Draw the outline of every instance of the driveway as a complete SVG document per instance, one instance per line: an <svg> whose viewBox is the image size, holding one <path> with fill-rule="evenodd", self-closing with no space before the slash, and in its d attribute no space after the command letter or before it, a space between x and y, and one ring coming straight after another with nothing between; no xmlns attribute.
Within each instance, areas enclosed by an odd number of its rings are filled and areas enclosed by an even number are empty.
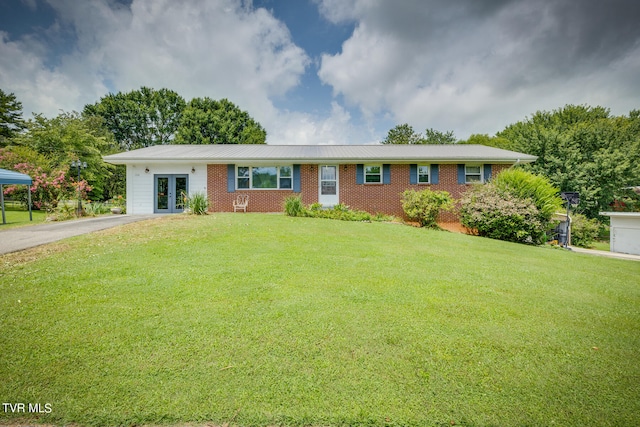
<svg viewBox="0 0 640 427"><path fill-rule="evenodd" d="M160 215L114 215L108 216L50 223L14 228L6 230L0 230L0 255L8 253L22 250L71 237L130 223L160 217Z"/></svg>

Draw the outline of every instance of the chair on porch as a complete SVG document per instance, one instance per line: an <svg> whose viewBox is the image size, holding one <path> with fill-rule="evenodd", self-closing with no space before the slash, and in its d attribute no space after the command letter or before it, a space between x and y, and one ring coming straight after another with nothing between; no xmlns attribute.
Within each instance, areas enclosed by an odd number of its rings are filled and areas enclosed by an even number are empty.
<svg viewBox="0 0 640 427"><path fill-rule="evenodd" d="M239 194L236 199L236 200L233 201L234 212L236 212L241 209L245 212L247 212L248 201L249 199L249 195L243 194Z"/></svg>

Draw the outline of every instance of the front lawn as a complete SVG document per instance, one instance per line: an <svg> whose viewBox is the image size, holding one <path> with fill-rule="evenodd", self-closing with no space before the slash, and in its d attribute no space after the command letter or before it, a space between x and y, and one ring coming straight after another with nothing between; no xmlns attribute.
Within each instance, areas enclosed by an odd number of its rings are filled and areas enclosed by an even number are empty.
<svg viewBox="0 0 640 427"><path fill-rule="evenodd" d="M78 237L24 252L0 256L0 379L1 402L50 405L51 413L33 414L0 410L0 422L95 425L194 424L254 426L408 425L412 426L637 425L640 421L640 262L594 257L556 249L524 246L470 236L384 223L359 223L258 214L217 214L204 217L172 216Z"/></svg>
<svg viewBox="0 0 640 427"><path fill-rule="evenodd" d="M0 231L7 229L16 227L36 224L44 222L46 217L46 211L34 210L32 212L32 222L30 219L28 210L11 202L7 202L5 206L5 218L6 222L4 225L0 217Z"/></svg>

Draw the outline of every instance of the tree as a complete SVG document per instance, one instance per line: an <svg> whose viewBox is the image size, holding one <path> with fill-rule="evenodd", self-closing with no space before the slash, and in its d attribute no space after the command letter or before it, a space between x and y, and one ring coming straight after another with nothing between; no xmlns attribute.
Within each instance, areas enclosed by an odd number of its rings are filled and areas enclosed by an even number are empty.
<svg viewBox="0 0 640 427"><path fill-rule="evenodd" d="M86 105L83 112L87 116L96 115L102 117L107 128L111 131L122 150L130 150L155 145L171 143L178 128L181 116L186 104L183 98L176 92L166 89L155 90L151 88L143 87L141 89L125 93L110 94L102 98L95 104Z"/></svg>
<svg viewBox="0 0 640 427"><path fill-rule="evenodd" d="M0 88L0 146L8 145L8 140L25 127L22 117L22 104L18 101L13 93L7 94Z"/></svg>
<svg viewBox="0 0 640 427"><path fill-rule="evenodd" d="M496 136L509 140L513 150L538 156L538 160L532 164L524 165L525 169L548 178L554 186L559 187L561 191L578 191L581 196L581 202L577 209L591 218L597 218L600 211L608 210L617 193L625 187L639 185L640 173L640 115L632 110L629 116L612 117L608 109L601 107L595 107L567 105L563 108L552 112L538 112L528 119L509 126Z"/></svg>
<svg viewBox="0 0 640 427"><path fill-rule="evenodd" d="M79 159L87 164L87 168L82 172L83 178L88 181L93 190L89 196L99 201L110 196L103 191L112 178L113 165L109 165L102 160L102 155L116 152L116 144L110 132L102 126L102 118L93 116L85 117L76 112L64 112L51 119L46 118L40 114L36 115L26 123L26 132L13 139L14 145L27 148L37 153L49 163L43 168L43 172L52 171L58 171L67 172L72 161Z"/></svg>
<svg viewBox="0 0 640 427"><path fill-rule="evenodd" d="M470 144L483 145L502 149L511 150L513 151L513 149L511 141L507 139L495 136L490 136L486 134L472 134L467 141L460 141L459 144Z"/></svg>
<svg viewBox="0 0 640 427"><path fill-rule="evenodd" d="M422 134L415 132L413 128L408 124L405 123L394 127L388 133L382 144L454 144L457 142L455 137L453 131L448 131L444 133L431 128L427 129L424 136Z"/></svg>
<svg viewBox="0 0 640 427"><path fill-rule="evenodd" d="M421 144L422 138L420 134L415 132L413 128L408 124L404 124L398 125L389 131L386 137L382 142L382 144Z"/></svg>
<svg viewBox="0 0 640 427"><path fill-rule="evenodd" d="M247 113L225 98L218 101L206 97L192 99L184 110L176 136L175 143L182 144L264 144L266 140L266 130Z"/></svg>
<svg viewBox="0 0 640 427"><path fill-rule="evenodd" d="M425 130L425 136L422 143L425 144L455 144L457 141L454 135L454 131L448 131L444 133L431 128Z"/></svg>

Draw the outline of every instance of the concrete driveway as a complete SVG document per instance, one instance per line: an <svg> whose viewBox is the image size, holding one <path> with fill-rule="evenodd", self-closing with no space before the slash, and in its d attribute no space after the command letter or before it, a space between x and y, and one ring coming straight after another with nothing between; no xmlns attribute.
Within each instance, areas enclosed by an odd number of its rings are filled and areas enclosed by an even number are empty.
<svg viewBox="0 0 640 427"><path fill-rule="evenodd" d="M108 216L50 223L14 228L6 230L0 230L0 255L8 253L22 250L71 237L130 223L160 217L160 215L114 215Z"/></svg>

